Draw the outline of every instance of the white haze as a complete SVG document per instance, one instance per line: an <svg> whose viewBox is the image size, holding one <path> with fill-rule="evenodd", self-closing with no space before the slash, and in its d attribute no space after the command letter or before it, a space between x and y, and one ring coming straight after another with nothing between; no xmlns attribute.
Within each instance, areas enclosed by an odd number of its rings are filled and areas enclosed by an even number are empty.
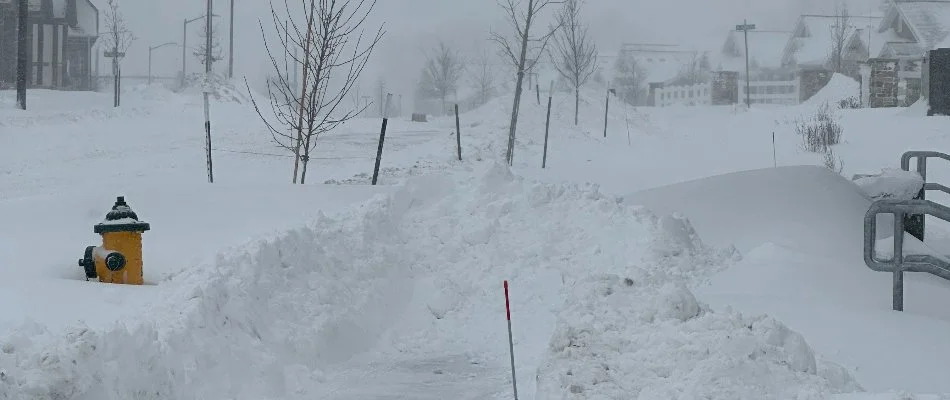
<svg viewBox="0 0 950 400"><path fill-rule="evenodd" d="M759 29L790 30L800 13L831 13L839 2L835 0L587 0L584 12L602 52L614 53L622 42L681 44L688 47L712 50L718 48L725 39L726 32L745 19L757 24ZM366 29L373 29L385 21L386 35L361 79L364 87L372 85L381 77L388 82L390 91L410 95L425 58L425 51L442 40L454 46L468 56L497 49L487 39L490 29L507 31L508 27L495 0L379 0ZM137 37L122 66L125 75L146 75L148 63L148 46L172 41L181 42L183 19L202 16L206 6L204 0L120 0L126 17ZM235 25L235 74L258 85L269 71L258 22L263 22L270 31L269 0L236 0ZM181 69L181 48L167 47L154 52L153 71L154 75L175 76ZM223 50L227 54L228 0L215 0L215 13L221 15L218 28ZM853 14L864 14L881 0L850 0ZM189 47L196 45L201 22L189 24ZM189 49L188 68L192 73L200 67ZM105 0L92 0L100 9L104 10ZM227 63L220 63L216 68L225 69ZM277 0L275 4L282 7L282 0ZM287 0L296 4L301 0Z"/></svg>

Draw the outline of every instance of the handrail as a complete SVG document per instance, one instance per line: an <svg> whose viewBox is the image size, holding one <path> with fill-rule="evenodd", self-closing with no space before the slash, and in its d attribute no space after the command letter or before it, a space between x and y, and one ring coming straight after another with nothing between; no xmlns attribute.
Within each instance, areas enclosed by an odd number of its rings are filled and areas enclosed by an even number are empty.
<svg viewBox="0 0 950 400"><path fill-rule="evenodd" d="M950 161L950 155L944 153L933 151L906 151L901 158L901 170L910 171L911 159L917 158L916 172L918 172L925 183L915 199L922 200L926 200L926 192L930 190L935 190L950 194L950 188L936 183L927 183L927 160L930 158L937 158ZM925 219L923 214L913 214L907 216L908 232L922 241L924 240L925 230Z"/></svg>
<svg viewBox="0 0 950 400"><path fill-rule="evenodd" d="M942 278L950 280L950 261L931 255L914 254L905 256L903 249L906 215L914 214L923 215L931 215L945 221L950 222L950 207L925 200L902 200L886 199L873 202L864 217L864 260L867 266L876 272L890 272L894 274L893 289L893 310L898 311L903 311L903 272L922 272L929 273ZM894 214L893 243L893 254L890 260L879 260L876 255L877 227L877 218L879 214Z"/></svg>
<svg viewBox="0 0 950 400"><path fill-rule="evenodd" d="M884 199L871 204L864 218L864 261L870 269L880 272L891 272L893 276L893 310L903 311L903 272L920 272L929 273L950 281L950 262L945 258L923 254L904 255L904 233L906 232L924 242L925 216L930 215L950 223L950 207L945 206L926 200L926 192L933 190L950 194L950 188L941 184L927 182L927 160L932 157L950 161L950 155L933 151L908 151L901 156L901 170L910 171L911 160L917 158L916 172L923 178L924 183L915 199L911 200ZM879 260L876 255L877 227L877 218L879 214L894 214L893 239L893 254L890 260Z"/></svg>

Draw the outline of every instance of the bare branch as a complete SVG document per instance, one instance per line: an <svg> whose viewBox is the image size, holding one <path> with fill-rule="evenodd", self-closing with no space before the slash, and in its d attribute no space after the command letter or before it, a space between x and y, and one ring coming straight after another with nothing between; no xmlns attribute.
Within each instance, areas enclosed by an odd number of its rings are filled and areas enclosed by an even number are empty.
<svg viewBox="0 0 950 400"><path fill-rule="evenodd" d="M275 42L282 48L283 56L275 55L261 23L261 33L265 40L265 49L276 76L268 80L267 100L271 110L267 113L251 92L251 98L258 116L262 119L277 146L294 153L295 162L304 164L299 183L305 183L310 154L315 148L320 134L330 131L356 116L367 108L354 105L350 107L343 105L366 66L373 51L384 35L382 27L368 34L363 31L363 26L376 4L376 0L300 0L303 11L293 10L287 0L283 0L284 6L281 16L271 2L271 19L280 38ZM302 71L301 82L292 82L289 76L293 70ZM295 167L294 183L298 175Z"/></svg>

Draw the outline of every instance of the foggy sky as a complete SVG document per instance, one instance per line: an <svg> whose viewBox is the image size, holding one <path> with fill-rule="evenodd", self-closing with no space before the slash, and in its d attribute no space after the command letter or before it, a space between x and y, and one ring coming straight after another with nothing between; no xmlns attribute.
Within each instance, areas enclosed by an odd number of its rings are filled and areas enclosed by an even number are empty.
<svg viewBox="0 0 950 400"><path fill-rule="evenodd" d="M621 42L665 43L712 49L719 48L725 39L727 31L746 18L760 29L788 30L801 13L832 12L839 0L588 0L583 11L602 52L615 52ZM494 0L379 0L368 28L378 27L384 20L387 33L363 77L364 85L371 85L381 76L389 82L391 91L410 94L425 58L424 52L442 40L469 54L484 50L496 50L487 40L489 29L506 30L503 15ZM125 16L137 38L123 63L123 74L143 75L147 72L148 46L172 41L181 42L183 19L204 15L204 0L121 0ZM236 51L236 75L259 83L268 71L269 62L264 56L259 21L270 22L268 0L236 0ZM181 69L181 48L167 47L154 52L153 70L156 75L174 76ZM229 0L215 0L215 14L221 14L219 31L226 54ZM854 14L865 14L870 4L877 4L882 0L849 0ZM189 24L189 48L198 41L197 31L202 23ZM193 72L201 68L188 50L188 70ZM92 0L102 11L106 0ZM108 71L103 58L101 72ZM227 67L224 61L219 67Z"/></svg>

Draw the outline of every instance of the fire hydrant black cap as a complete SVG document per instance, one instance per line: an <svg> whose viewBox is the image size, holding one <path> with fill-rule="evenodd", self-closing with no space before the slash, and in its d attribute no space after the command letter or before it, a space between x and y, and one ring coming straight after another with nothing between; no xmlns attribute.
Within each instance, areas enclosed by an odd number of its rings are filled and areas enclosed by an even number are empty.
<svg viewBox="0 0 950 400"><path fill-rule="evenodd" d="M94 226L94 232L98 234L113 232L144 232L150 230L150 224L139 221L137 215L129 206L126 202L124 196L119 196L111 210L106 215L105 221Z"/></svg>

